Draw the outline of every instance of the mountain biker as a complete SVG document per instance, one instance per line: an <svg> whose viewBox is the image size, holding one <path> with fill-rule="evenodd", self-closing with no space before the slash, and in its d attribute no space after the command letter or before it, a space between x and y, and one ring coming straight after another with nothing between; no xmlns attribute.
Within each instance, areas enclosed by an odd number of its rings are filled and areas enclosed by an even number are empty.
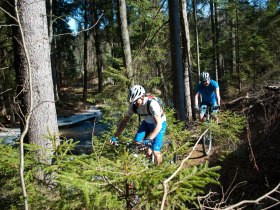
<svg viewBox="0 0 280 210"><path fill-rule="evenodd" d="M204 116L206 112L207 105L213 107L213 114L215 114L211 116L215 119L218 119L214 116L218 113L218 110L220 106L220 95L219 86L217 82L211 79L210 80L210 76L208 72L202 72L200 75L200 82L197 87L196 89L195 100L195 109L200 112L199 119L200 122L204 122L206 120ZM198 103L199 105L199 95L201 98L201 102L200 107L199 109Z"/></svg>
<svg viewBox="0 0 280 210"><path fill-rule="evenodd" d="M129 91L128 95L128 99L130 103L128 110L125 117L123 118L110 142L113 144L118 141L118 138L122 132L125 128L128 122L131 117L135 112L133 110L133 106L137 106L137 114L145 116L139 127L134 139L135 143L138 144L150 145L146 155L150 155L153 153L156 161L158 165L162 162L162 158L160 150L166 129L166 117L158 102L155 100L149 99L145 94L145 90L142 86L138 85L134 85ZM151 100L148 108L147 108L148 104L148 100ZM149 109L149 113L148 114L147 109Z"/></svg>

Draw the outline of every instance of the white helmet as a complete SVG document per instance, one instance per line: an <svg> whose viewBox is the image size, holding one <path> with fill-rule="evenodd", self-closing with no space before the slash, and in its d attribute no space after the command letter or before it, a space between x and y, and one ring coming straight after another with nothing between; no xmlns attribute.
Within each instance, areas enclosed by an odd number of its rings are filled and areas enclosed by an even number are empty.
<svg viewBox="0 0 280 210"><path fill-rule="evenodd" d="M202 72L200 75L200 80L201 82L205 82L209 80L210 80L210 76L208 72Z"/></svg>
<svg viewBox="0 0 280 210"><path fill-rule="evenodd" d="M130 103L134 102L139 98L145 94L145 90L142 86L138 85L134 85L134 86L130 88L128 96L128 99Z"/></svg>

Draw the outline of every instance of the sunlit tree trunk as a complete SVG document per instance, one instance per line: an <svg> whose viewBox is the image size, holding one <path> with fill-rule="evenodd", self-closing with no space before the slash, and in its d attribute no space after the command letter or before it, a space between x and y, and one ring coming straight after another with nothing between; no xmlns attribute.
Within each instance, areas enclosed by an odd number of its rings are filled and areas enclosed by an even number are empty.
<svg viewBox="0 0 280 210"><path fill-rule="evenodd" d="M98 22L96 26L94 28L94 37L95 43L96 57L96 61L98 77L98 92L101 92L103 88L103 77L102 73L103 67L102 53L101 48L101 41L99 32L100 22ZM94 1L95 8L94 11L94 20L97 21L98 21L98 10L96 5L97 5L95 0Z"/></svg>
<svg viewBox="0 0 280 210"><path fill-rule="evenodd" d="M215 80L218 81L218 69L217 65L218 67L216 56L217 52L216 54L216 31L215 33L216 29L215 26L214 9L214 4L213 0L210 0L210 13L211 25L211 29L212 45L213 50L212 57L212 67L215 73Z"/></svg>
<svg viewBox="0 0 280 210"><path fill-rule="evenodd" d="M196 50L197 58L196 56L197 66L198 80L199 82L200 70L200 58L199 43L198 30L197 21L196 4L196 0L192 0L193 14L194 23L195 31L195 38L196 46Z"/></svg>
<svg viewBox="0 0 280 210"><path fill-rule="evenodd" d="M46 10L46 6L44 1L31 0L27 2L23 0L18 6L19 15L22 31L21 33L19 26L13 29L14 40L13 38L15 57L15 65L18 91L20 102L20 107L22 114L22 118L24 120L32 107L28 133L25 139L28 143L36 144L47 150L40 150L40 158L44 158L46 154L48 160L50 152L53 148L52 140L47 138L49 136L58 135L58 130L57 117L54 99L53 82L52 78L50 54L50 45L49 45ZM21 120L21 127L23 128L27 122ZM54 138L57 140L57 144L59 143L58 138ZM32 85L30 90L30 81ZM29 78L31 75L31 82Z"/></svg>
<svg viewBox="0 0 280 210"><path fill-rule="evenodd" d="M180 30L179 3L177 0L168 0L169 12L169 22L170 34L171 56L171 65L173 80L173 93L174 105L177 113L177 119L181 121L183 121L186 119L185 114L185 96L184 79L183 64L182 57L181 40L180 36L181 32Z"/></svg>
<svg viewBox="0 0 280 210"><path fill-rule="evenodd" d="M187 9L186 0L180 0L181 5L180 6L181 12L180 10L181 18L182 45L183 55L183 64L184 78L185 94L186 114L188 120L192 119L192 100L191 91L192 93L191 84L191 64L190 53L191 55L190 48L190 36L188 19L187 14Z"/></svg>
<svg viewBox="0 0 280 210"><path fill-rule="evenodd" d="M131 85L135 84L134 83L134 74L132 66L132 58L130 45L129 30L128 32L127 18L126 1L124 0L118 0L119 18L119 22L121 30L121 35L122 45L124 57L124 62L126 70L127 78L129 78L131 81Z"/></svg>
<svg viewBox="0 0 280 210"><path fill-rule="evenodd" d="M86 103L87 101L87 95L88 91L87 87L88 71L88 31L84 31L83 33L84 37L84 60L83 65L84 69L83 82L83 102ZM88 0L85 0L84 3L84 29L87 29L88 27Z"/></svg>
<svg viewBox="0 0 280 210"><path fill-rule="evenodd" d="M222 75L220 65L221 67L220 61L220 57L219 40L220 39L219 37L218 14L218 10L217 1L215 0L214 3L214 15L215 19L214 23L215 39L215 55L216 71L216 79L217 83L220 79L220 78Z"/></svg>
<svg viewBox="0 0 280 210"><path fill-rule="evenodd" d="M57 72L55 66L55 61L56 63L55 56L55 49L53 31L53 0L49 0L45 3L47 4L48 22L49 40L50 47L51 53L50 51L51 63L52 72L54 91L55 100L58 101L59 99L57 81Z"/></svg>
<svg viewBox="0 0 280 210"><path fill-rule="evenodd" d="M240 51L239 44L239 24L238 11L239 10L235 9L236 21L236 34L235 38L236 42L235 40L236 46L236 68L238 75L238 80L239 86L238 84L239 93L240 95L242 87L240 71L240 53L239 49Z"/></svg>

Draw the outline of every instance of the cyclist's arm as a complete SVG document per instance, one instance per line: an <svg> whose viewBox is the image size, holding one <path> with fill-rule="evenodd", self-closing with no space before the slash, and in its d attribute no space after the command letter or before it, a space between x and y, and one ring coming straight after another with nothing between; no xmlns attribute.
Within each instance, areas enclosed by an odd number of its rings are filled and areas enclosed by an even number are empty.
<svg viewBox="0 0 280 210"><path fill-rule="evenodd" d="M127 124L130 118L129 116L125 116L120 123L117 129L117 130L114 135L115 137L119 137L119 136L123 131Z"/></svg>
<svg viewBox="0 0 280 210"><path fill-rule="evenodd" d="M197 106L198 106L198 104L199 92L196 92L194 99L194 105Z"/></svg>
<svg viewBox="0 0 280 210"><path fill-rule="evenodd" d="M157 115L154 115L155 123L156 121L156 126L154 130L149 134L148 138L153 139L157 136L160 131L162 127L162 123L161 116Z"/></svg>
<svg viewBox="0 0 280 210"><path fill-rule="evenodd" d="M218 87L217 89L216 87L215 92L217 103L217 105L220 106L220 92Z"/></svg>

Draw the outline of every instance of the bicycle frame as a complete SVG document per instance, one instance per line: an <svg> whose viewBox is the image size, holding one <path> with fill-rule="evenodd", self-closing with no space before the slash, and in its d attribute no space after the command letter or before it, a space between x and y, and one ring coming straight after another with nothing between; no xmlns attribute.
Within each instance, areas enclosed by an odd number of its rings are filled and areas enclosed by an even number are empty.
<svg viewBox="0 0 280 210"><path fill-rule="evenodd" d="M209 156L211 152L212 146L212 131L210 130L208 130L204 135L202 139L203 140L202 144L203 148L203 152L205 156ZM211 103L210 107L209 105L207 105L205 115L204 113L205 121L208 122L209 122L211 117L211 113L213 112L214 108Z"/></svg>
<svg viewBox="0 0 280 210"><path fill-rule="evenodd" d="M165 157L166 159L168 155L173 154L173 156L169 163L176 163L177 161L177 155L176 155L173 143L170 141L164 141L161 146L161 155L162 153L163 162L168 162L168 160L164 160ZM147 145L140 144L142 143L137 144L134 142L129 142L125 143L121 143L121 144L125 144L126 148L129 153L133 154L134 157L138 157L139 153L147 152L151 144ZM152 163L155 163L155 156L153 152L152 153L150 157L148 157L146 153L146 155L148 159L150 159L151 164ZM170 158L171 157L167 158L170 159ZM118 146L117 144L116 146Z"/></svg>

